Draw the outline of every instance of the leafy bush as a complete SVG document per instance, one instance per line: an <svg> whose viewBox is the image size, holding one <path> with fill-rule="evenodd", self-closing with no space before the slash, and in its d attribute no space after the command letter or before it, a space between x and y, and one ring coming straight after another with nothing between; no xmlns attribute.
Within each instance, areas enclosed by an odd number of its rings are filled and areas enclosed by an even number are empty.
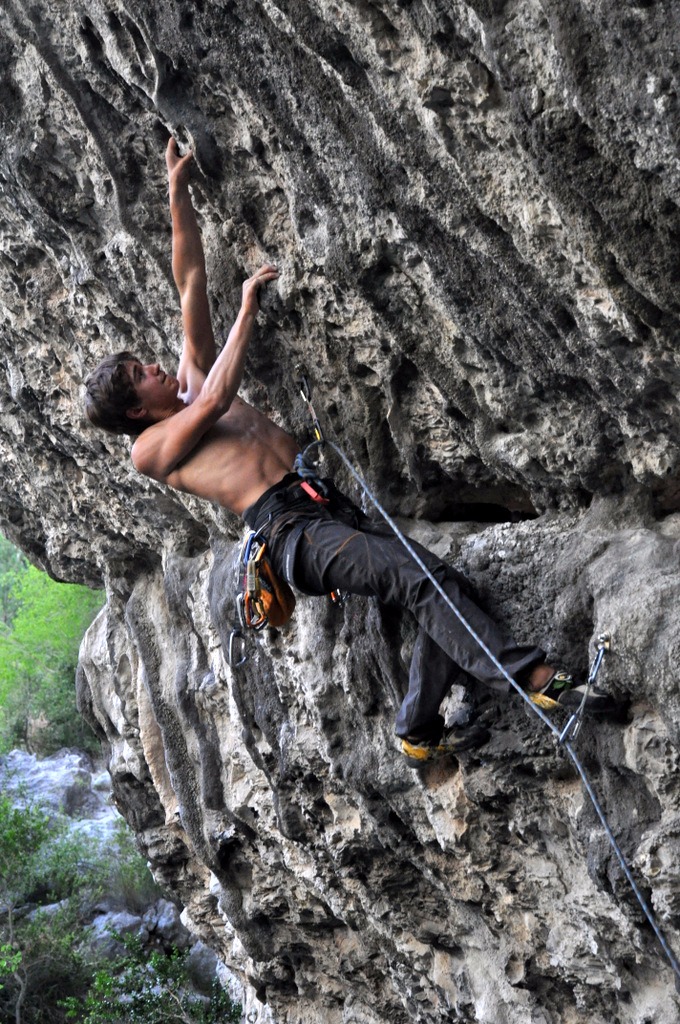
<svg viewBox="0 0 680 1024"><path fill-rule="evenodd" d="M77 934L80 929L79 912L82 901L101 893L105 872L95 866L102 856L94 843L68 833L66 822L49 816L47 812L36 806L16 807L8 793L0 793L0 948L3 952L0 958L0 1019L11 1019L29 1024L49 1024L66 1019L57 1004L66 995L84 991L91 973L78 949Z"/></svg>
<svg viewBox="0 0 680 1024"><path fill-rule="evenodd" d="M21 952L14 950L10 943L5 943L0 946L0 977L13 973L20 966L22 957ZM0 982L0 991L4 986Z"/></svg>
<svg viewBox="0 0 680 1024"><path fill-rule="evenodd" d="M128 1024L131 1020L138 1024L237 1024L241 1019L241 1007L233 1003L226 992L216 982L210 997L199 996L191 989L187 962L188 952L174 949L169 952L157 950L149 954L135 936L115 936L125 946L125 953L121 958L96 972L93 984L84 1000L71 998L64 1001L68 1020L77 1021L81 1024Z"/></svg>
<svg viewBox="0 0 680 1024"><path fill-rule="evenodd" d="M80 642L85 631L102 604L102 595L80 586L54 582L49 576L30 565L0 536L0 752L19 745L30 748L36 753L49 754L64 746L96 749L96 741L76 711L74 680ZM30 722L42 716L51 725L40 738L30 742L29 732Z"/></svg>
<svg viewBox="0 0 680 1024"><path fill-rule="evenodd" d="M84 911L105 894L119 895L121 882L129 909L144 910L158 898L160 892L123 821L113 843L102 848L97 841L68 832L68 822L33 806L15 807L7 793L0 793L0 1019L28 1024L64 1024L68 1020L89 1024L161 1024L229 1024L240 1020L240 1009L217 984L210 998L197 995L191 987L186 952L145 949L136 936L117 936L126 953L115 961L107 962L87 946Z"/></svg>

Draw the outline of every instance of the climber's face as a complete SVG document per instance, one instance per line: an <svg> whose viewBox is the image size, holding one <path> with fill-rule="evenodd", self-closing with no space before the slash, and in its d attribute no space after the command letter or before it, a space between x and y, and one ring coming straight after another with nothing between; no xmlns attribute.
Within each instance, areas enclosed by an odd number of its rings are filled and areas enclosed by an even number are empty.
<svg viewBox="0 0 680 1024"><path fill-rule="evenodd" d="M131 360L125 365L139 404L137 408L127 410L127 415L131 418L142 418L154 422L161 420L176 411L179 384L178 379L164 372L158 363L146 364Z"/></svg>

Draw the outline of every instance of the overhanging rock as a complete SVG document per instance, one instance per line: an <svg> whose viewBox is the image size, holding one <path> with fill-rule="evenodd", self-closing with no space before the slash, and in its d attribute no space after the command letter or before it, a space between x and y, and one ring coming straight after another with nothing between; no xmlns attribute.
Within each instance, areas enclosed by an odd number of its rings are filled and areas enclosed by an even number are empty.
<svg viewBox="0 0 680 1024"><path fill-rule="evenodd" d="M302 439L308 429L295 378L304 366L326 428L361 467L390 510L409 517L468 572L491 611L521 639L542 642L556 659L584 671L598 632L613 633L605 685L633 701L629 721L588 727L580 742L621 842L675 947L679 911L674 876L678 838L678 376L678 16L671 3L476 2L152 2L5 2L0 15L0 273L1 277L0 518L4 530L55 577L106 586L109 601L83 646L79 690L82 707L109 742L116 797L148 851L157 874L187 907L198 931L245 974L249 1014L281 1023L407 1021L609 1022L678 1021L673 986L570 769L516 702L497 695L493 742L460 766L415 776L400 764L391 731L413 627L398 615L353 599L343 613L303 599L290 629L264 639L242 673L232 674L223 661L237 523L222 511L139 478L130 466L127 442L94 434L79 412L82 378L103 355L126 347L173 365L182 344L172 277L162 152L170 130L195 147L199 169L194 190L206 247L215 328L224 336L236 311L242 278L265 259L277 261L283 273L266 301L249 361L245 394Z"/></svg>

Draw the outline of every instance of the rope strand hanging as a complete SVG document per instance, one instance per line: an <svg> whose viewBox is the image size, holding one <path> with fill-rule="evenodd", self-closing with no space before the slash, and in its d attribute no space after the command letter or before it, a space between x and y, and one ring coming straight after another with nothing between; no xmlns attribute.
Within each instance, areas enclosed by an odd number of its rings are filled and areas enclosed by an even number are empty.
<svg viewBox="0 0 680 1024"><path fill-rule="evenodd" d="M302 453L302 462L313 449L328 445L341 460L368 499L383 518L435 588L447 606L470 634L504 679L506 679L535 715L539 717L571 759L575 766L616 857L647 920L654 932L675 976L675 988L680 994L680 965L637 884L609 825L598 799L581 762L568 737L570 733L575 737L580 727L585 700L563 730L558 729L543 711L531 701L528 695L504 668L456 607L394 521L385 510L343 451L335 444L327 439L319 439L309 444ZM592 683L599 668L609 638L601 637L596 658L590 673L588 683Z"/></svg>

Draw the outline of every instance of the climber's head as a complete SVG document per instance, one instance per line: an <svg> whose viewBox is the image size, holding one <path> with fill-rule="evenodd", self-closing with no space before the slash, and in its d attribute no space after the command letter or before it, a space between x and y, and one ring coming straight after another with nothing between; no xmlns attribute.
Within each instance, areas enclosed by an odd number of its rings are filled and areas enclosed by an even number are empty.
<svg viewBox="0 0 680 1024"><path fill-rule="evenodd" d="M180 386L177 378L163 370L158 362L144 364L128 351L105 358L86 380L86 413L93 424L115 433L137 436L147 427L174 414L185 407L183 401L177 397Z"/></svg>
<svg viewBox="0 0 680 1024"><path fill-rule="evenodd" d="M116 434L139 435L150 422L136 414L140 409L142 404L137 395L130 369L131 364L142 364L131 352L124 351L105 358L88 377L86 381L85 411L90 421L96 426Z"/></svg>

